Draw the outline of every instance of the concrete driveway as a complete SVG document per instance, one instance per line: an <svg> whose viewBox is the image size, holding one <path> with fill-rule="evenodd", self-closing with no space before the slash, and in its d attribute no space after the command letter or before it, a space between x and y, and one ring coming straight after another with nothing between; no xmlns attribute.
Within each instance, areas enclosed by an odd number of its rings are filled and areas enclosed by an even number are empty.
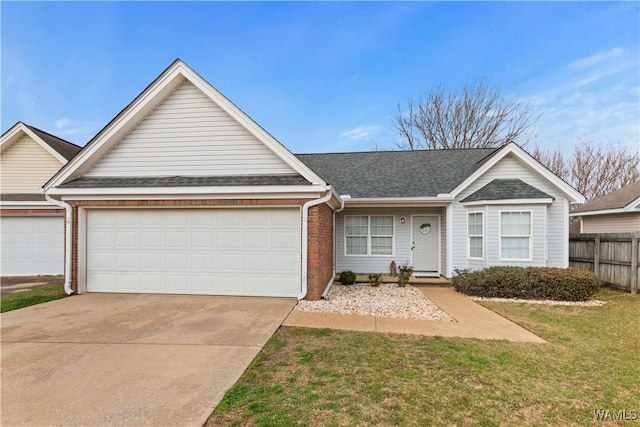
<svg viewBox="0 0 640 427"><path fill-rule="evenodd" d="M294 299L274 298L101 294L84 294L1 314L1 417L3 425L137 425L169 426L202 425L229 387L233 385L296 304Z"/></svg>

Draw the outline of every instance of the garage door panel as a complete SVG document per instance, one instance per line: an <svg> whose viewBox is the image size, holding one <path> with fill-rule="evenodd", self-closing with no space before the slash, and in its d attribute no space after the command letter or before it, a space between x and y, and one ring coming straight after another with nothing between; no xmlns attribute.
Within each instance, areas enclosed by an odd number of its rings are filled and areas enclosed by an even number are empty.
<svg viewBox="0 0 640 427"><path fill-rule="evenodd" d="M133 292L279 296L296 296L300 286L300 209L260 209L173 209L91 210L87 211L87 291L92 292ZM118 252L125 258L109 265L101 256L116 259ZM116 278L110 283L94 273L109 275ZM92 277L97 277L101 280L99 287L93 286ZM127 274L119 284L117 274ZM116 217L125 212L123 221ZM98 246L92 246L92 242L99 242ZM135 269L138 274L129 276ZM132 223L141 225L132 228Z"/></svg>
<svg viewBox="0 0 640 427"><path fill-rule="evenodd" d="M64 249L64 218L60 216L5 216L0 218L0 248L2 261L0 265L2 275L58 275L64 272L64 261L63 257Z"/></svg>

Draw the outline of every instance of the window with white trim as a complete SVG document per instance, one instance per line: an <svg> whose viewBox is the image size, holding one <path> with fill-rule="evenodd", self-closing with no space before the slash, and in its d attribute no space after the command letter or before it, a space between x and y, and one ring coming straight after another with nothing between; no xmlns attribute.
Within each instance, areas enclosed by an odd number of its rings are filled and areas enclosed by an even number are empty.
<svg viewBox="0 0 640 427"><path fill-rule="evenodd" d="M469 250L469 258L483 258L483 212L470 212L468 215L468 228Z"/></svg>
<svg viewBox="0 0 640 427"><path fill-rule="evenodd" d="M530 259L531 235L531 212L510 211L510 212L500 212L501 259L521 260L525 260Z"/></svg>
<svg viewBox="0 0 640 427"><path fill-rule="evenodd" d="M394 220L394 216L345 216L345 251L346 255L393 255Z"/></svg>

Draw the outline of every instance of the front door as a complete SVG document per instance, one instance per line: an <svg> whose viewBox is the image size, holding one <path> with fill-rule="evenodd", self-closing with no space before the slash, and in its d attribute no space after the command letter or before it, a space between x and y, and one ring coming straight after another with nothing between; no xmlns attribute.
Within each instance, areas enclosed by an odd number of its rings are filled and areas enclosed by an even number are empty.
<svg viewBox="0 0 640 427"><path fill-rule="evenodd" d="M439 268L439 218L436 216L413 216L412 241L412 253L414 270L418 272L438 272Z"/></svg>

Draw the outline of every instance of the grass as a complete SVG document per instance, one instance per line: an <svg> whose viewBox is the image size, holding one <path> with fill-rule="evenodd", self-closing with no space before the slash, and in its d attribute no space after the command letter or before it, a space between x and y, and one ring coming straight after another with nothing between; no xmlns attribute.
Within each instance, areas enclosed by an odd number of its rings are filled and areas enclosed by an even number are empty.
<svg viewBox="0 0 640 427"><path fill-rule="evenodd" d="M207 422L206 426L249 425L254 426L450 425L488 426L511 425L600 425L593 412L599 409L636 411L640 417L640 297L612 290L601 290L597 297L608 302L602 307L551 306L504 303L488 303L484 305L545 338L549 344L529 344L469 339L455 339L293 328L282 328L274 335L237 383L228 391Z"/></svg>
<svg viewBox="0 0 640 427"><path fill-rule="evenodd" d="M0 298L0 312L7 312L25 307L63 298L66 296L63 284L56 284L54 285L46 286L37 288L23 292L20 292L7 295Z"/></svg>

